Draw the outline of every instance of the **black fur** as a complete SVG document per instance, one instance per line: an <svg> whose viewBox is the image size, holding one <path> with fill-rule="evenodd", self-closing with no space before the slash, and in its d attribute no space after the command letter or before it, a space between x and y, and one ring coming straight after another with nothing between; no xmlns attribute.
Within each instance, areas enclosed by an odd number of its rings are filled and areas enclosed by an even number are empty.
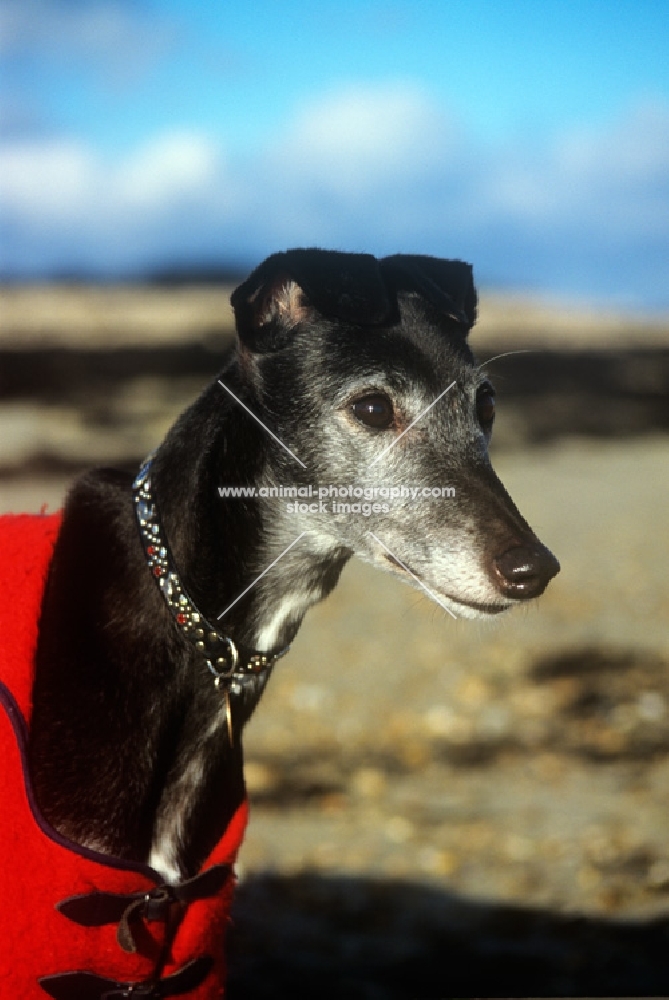
<svg viewBox="0 0 669 1000"><path fill-rule="evenodd" d="M489 430L477 418L477 398L486 380L475 364L465 338L477 312L470 265L430 258L397 256L378 262L371 256L296 249L267 259L233 294L240 344L219 376L227 387L300 455L302 468L214 381L174 425L155 455L152 482L164 530L186 589L204 615L213 622L303 529L304 539L227 613L221 627L238 644L255 649L259 636L272 634L275 648L292 640L308 607L330 592L352 553L403 575L371 539L368 529L390 533L410 567L465 613L494 613L543 590L558 564L537 540L493 472L486 453ZM51 823L74 840L127 859L148 861L158 833L183 808L185 825L174 862L182 878L197 871L244 796L240 739L230 746L221 714L221 698L200 656L177 629L147 567L134 517L130 477L99 469L80 478L69 495L45 593L40 623L29 761L38 802ZM388 481L457 481L460 493L447 509L426 504L419 514L405 505L390 518L356 521L332 515L299 522L258 499L221 502L218 486L363 481L371 458L454 379L458 384L391 453L379 470ZM351 418L351 399L380 391L393 401L394 423L386 430L369 430ZM279 295L289 279L296 281L304 295L295 316L266 318L257 303ZM239 734L255 706L233 704L234 729ZM453 538L465 554L457 557L472 579L462 584L456 558L446 559ZM195 762L197 780L184 807L182 780ZM292 593L297 604L281 618L282 599Z"/></svg>

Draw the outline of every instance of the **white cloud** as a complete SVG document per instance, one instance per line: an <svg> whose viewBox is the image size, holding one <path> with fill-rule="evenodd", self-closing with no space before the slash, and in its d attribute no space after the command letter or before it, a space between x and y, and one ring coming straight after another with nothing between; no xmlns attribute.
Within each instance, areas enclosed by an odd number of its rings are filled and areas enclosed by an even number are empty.
<svg viewBox="0 0 669 1000"><path fill-rule="evenodd" d="M581 131L567 137L557 146L556 161L566 200L586 216L602 236L621 241L667 238L669 211L669 107L660 104L644 102L630 109L607 129L585 133Z"/></svg>
<svg viewBox="0 0 669 1000"><path fill-rule="evenodd" d="M98 166L93 151L84 144L62 141L47 140L43 141L10 143L0 150L0 204L4 211L33 224L48 226L68 223L74 216L79 216L90 199L98 172Z"/></svg>
<svg viewBox="0 0 669 1000"><path fill-rule="evenodd" d="M46 140L9 144L0 150L0 203L5 211L48 226L89 217L92 227L102 219L131 211L169 212L183 199L204 199L221 176L222 170L219 152L214 142L199 134L169 133L157 137L125 158L115 162L106 162L84 143Z"/></svg>
<svg viewBox="0 0 669 1000"><path fill-rule="evenodd" d="M166 252L178 259L182 248L197 247L205 228L225 214L234 185L226 181L226 167L219 146L209 137L193 133L170 133L157 136L126 156L115 160L104 159L86 143L44 140L8 143L0 151L0 218L4 221L0 239L0 266L11 271L41 267L58 270L74 268L100 268L127 269L136 266L150 266Z"/></svg>
<svg viewBox="0 0 669 1000"><path fill-rule="evenodd" d="M110 266L114 267L153 266L164 260L223 257L251 260L281 246L311 244L381 252L405 251L469 257L483 276L560 291L599 294L619 293L669 306L669 107L658 102L631 108L608 127L555 136L552 144L538 150L529 145L482 147L422 90L408 85L347 88L304 106L253 154L223 148L214 136L192 131L157 135L124 157L110 162L85 143L59 142L8 143L0 153L0 208L4 217L4 266Z"/></svg>
<svg viewBox="0 0 669 1000"><path fill-rule="evenodd" d="M215 143L206 137L195 133L174 133L159 136L132 155L113 172L112 183L119 204L152 210L169 209L170 205L182 198L193 198L200 199L212 189L222 173L221 155Z"/></svg>
<svg viewBox="0 0 669 1000"><path fill-rule="evenodd" d="M142 9L142 5L121 0L85 0L81 2L66 0L3 0L0 4L0 53L12 57L26 58L36 64L71 68L73 64L87 68L115 83L132 81L150 66L153 59L165 52L175 39L175 29L164 16L158 16Z"/></svg>
<svg viewBox="0 0 669 1000"><path fill-rule="evenodd" d="M572 176L600 180L603 162L608 164L607 177L616 183L637 182L647 182L657 178L667 179L669 172L669 107L661 101L642 101L623 115L607 129L590 130L580 129L563 138L557 146L557 152L561 166Z"/></svg>
<svg viewBox="0 0 669 1000"><path fill-rule="evenodd" d="M318 183L343 197L355 196L385 182L400 180L404 183L434 167L444 167L457 148L458 140L454 126L447 116L422 89L411 84L391 84L362 87L351 86L311 102L300 110L288 124L272 155L299 178L317 179Z"/></svg>

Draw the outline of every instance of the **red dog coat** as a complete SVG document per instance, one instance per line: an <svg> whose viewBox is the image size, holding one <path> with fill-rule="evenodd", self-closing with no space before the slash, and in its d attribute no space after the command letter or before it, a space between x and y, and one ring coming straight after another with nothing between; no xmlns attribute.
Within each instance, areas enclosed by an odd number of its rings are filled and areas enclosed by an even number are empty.
<svg viewBox="0 0 669 1000"><path fill-rule="evenodd" d="M248 813L244 802L196 879L167 891L158 874L146 865L123 861L83 848L63 838L39 815L27 770L27 727L30 720L33 663L44 583L61 519L58 515L7 515L0 518L0 929L0 997L7 1000L38 1000L48 995L58 998L98 998L187 996L193 1000L207 1000L222 996L225 973L223 945L234 884L231 866L243 837ZM100 893L91 900L70 899Z"/></svg>

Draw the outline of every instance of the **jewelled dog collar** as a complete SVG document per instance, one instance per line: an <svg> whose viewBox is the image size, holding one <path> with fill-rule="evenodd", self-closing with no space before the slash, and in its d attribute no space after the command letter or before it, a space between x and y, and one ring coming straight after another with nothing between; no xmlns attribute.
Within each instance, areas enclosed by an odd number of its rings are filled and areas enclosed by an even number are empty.
<svg viewBox="0 0 669 1000"><path fill-rule="evenodd" d="M201 614L182 584L162 527L152 489L150 473L152 460L150 455L141 468L133 484L135 513L148 566L179 629L202 656L208 669L214 677L216 687L222 687L227 697L258 698L265 686L272 669L277 660L288 651L288 646L274 653L245 650L223 634ZM228 725L231 735L231 722L228 716Z"/></svg>

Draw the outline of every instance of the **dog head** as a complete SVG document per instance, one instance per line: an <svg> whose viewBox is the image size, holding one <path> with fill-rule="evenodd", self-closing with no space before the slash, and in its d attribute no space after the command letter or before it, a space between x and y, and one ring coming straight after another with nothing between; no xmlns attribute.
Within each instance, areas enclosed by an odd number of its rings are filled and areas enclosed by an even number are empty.
<svg viewBox="0 0 669 1000"><path fill-rule="evenodd" d="M271 518L289 534L304 531L316 549L344 548L420 587L453 613L466 616L493 614L541 593L560 567L520 514L491 467L487 451L494 417L494 390L487 376L477 367L467 341L476 317L477 298L470 264L422 256L395 255L378 260L372 256L311 249L298 249L272 255L232 294L239 341L240 370L254 408L283 445L267 449L267 481L314 492L296 496L294 505L279 497Z"/></svg>

